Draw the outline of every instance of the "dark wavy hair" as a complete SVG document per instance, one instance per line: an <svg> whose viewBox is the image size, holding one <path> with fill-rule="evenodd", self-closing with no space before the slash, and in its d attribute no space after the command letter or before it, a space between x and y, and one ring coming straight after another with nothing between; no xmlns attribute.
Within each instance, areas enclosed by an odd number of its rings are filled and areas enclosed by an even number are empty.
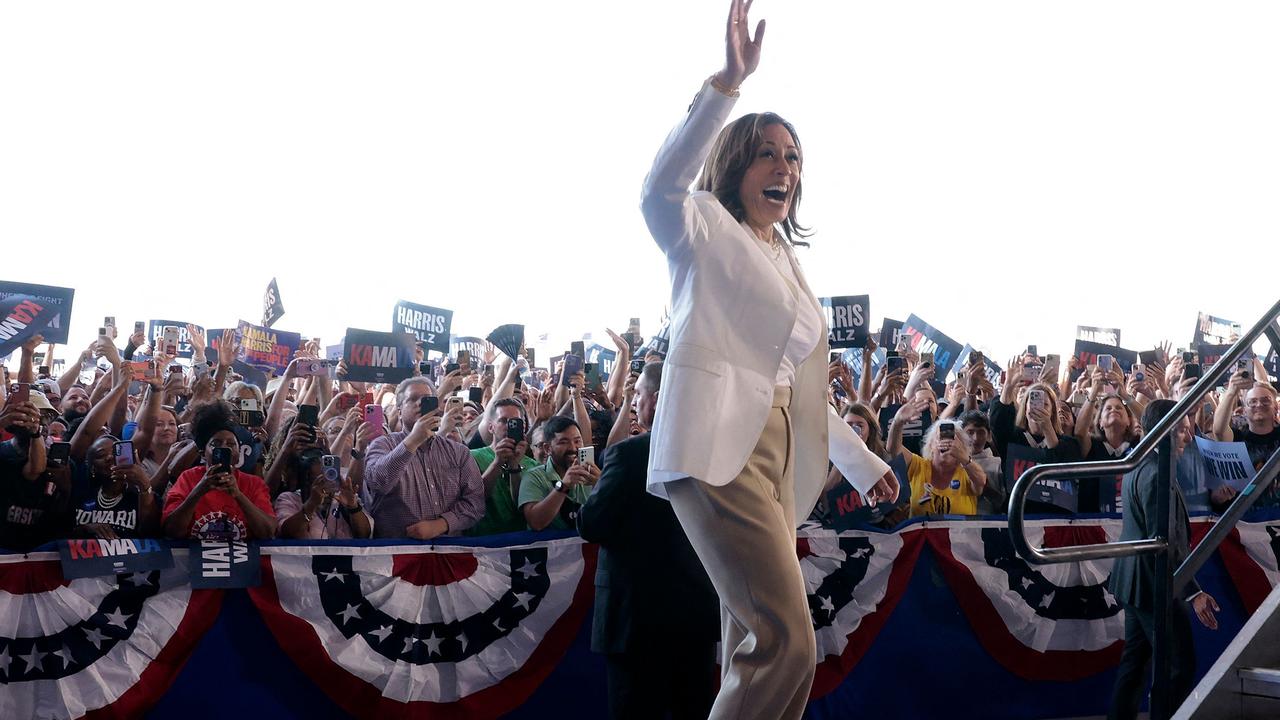
<svg viewBox="0 0 1280 720"><path fill-rule="evenodd" d="M197 446L203 450L213 436L218 432L224 430L233 432L236 424L229 404L224 401L215 401L200 405L193 411L191 419L191 435Z"/></svg>
<svg viewBox="0 0 1280 720"><path fill-rule="evenodd" d="M802 146L793 126L775 113L765 112L744 115L726 126L718 136L705 162L695 190L711 192L738 222L745 221L745 209L739 194L742 181L748 168L754 160L763 142L763 131L768 125L780 124L787 130L798 149ZM809 243L798 240L810 236L810 230L797 222L797 215L802 193L802 181L798 177L787 217L780 226L790 245L808 247ZM803 167L803 154L801 150L801 162Z"/></svg>

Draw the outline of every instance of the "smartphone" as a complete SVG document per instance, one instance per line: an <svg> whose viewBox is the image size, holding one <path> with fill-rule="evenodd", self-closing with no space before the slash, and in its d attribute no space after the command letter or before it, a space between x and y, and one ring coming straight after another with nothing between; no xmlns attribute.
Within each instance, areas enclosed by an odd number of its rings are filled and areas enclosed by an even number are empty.
<svg viewBox="0 0 1280 720"><path fill-rule="evenodd" d="M230 448L224 447L212 448L211 456L214 469L219 471L230 472L232 469L232 452Z"/></svg>
<svg viewBox="0 0 1280 720"><path fill-rule="evenodd" d="M970 365L980 366L984 365L985 359L983 351L971 351L969 358Z"/></svg>
<svg viewBox="0 0 1280 720"><path fill-rule="evenodd" d="M1034 357L1039 357L1037 346L1033 344L1034 345L1028 345L1025 354Z"/></svg>
<svg viewBox="0 0 1280 720"><path fill-rule="evenodd" d="M1132 369L1132 373L1133 379L1137 382L1145 382L1146 378L1146 365L1141 363L1135 363Z"/></svg>
<svg viewBox="0 0 1280 720"><path fill-rule="evenodd" d="M571 352L564 357L565 369L564 374L567 382L576 374L585 372L585 364L582 357Z"/></svg>
<svg viewBox="0 0 1280 720"><path fill-rule="evenodd" d="M1043 410L1047 410L1047 399L1043 390L1036 388L1029 391L1027 404L1028 410L1034 409Z"/></svg>
<svg viewBox="0 0 1280 720"><path fill-rule="evenodd" d="M175 357L178 353L179 337L179 328L175 326L164 326L162 330L162 349L164 354Z"/></svg>
<svg viewBox="0 0 1280 720"><path fill-rule="evenodd" d="M115 318L112 316L106 316L104 319L104 335L110 335L115 328L116 324Z"/></svg>
<svg viewBox="0 0 1280 720"><path fill-rule="evenodd" d="M336 483L340 481L341 472L340 459L334 455L322 455L321 462L325 480L329 482Z"/></svg>
<svg viewBox="0 0 1280 720"><path fill-rule="evenodd" d="M1023 366L1023 379L1032 382L1036 382L1039 380L1043 367L1042 365L1034 364L1029 364Z"/></svg>
<svg viewBox="0 0 1280 720"><path fill-rule="evenodd" d="M886 362L886 371L889 375L906 369L906 360L897 354L895 350L887 353Z"/></svg>
<svg viewBox="0 0 1280 720"><path fill-rule="evenodd" d="M594 464L595 458L595 450L594 446L586 446L581 448L577 452L577 462L584 465L589 463Z"/></svg>
<svg viewBox="0 0 1280 720"><path fill-rule="evenodd" d="M447 374L459 371L461 368L459 363L450 362L446 364L445 370Z"/></svg>
<svg viewBox="0 0 1280 720"><path fill-rule="evenodd" d="M1114 357L1110 355L1104 354L1098 356L1098 368L1105 373L1108 373L1112 371L1114 367Z"/></svg>
<svg viewBox="0 0 1280 720"><path fill-rule="evenodd" d="M456 359L458 365L467 367L470 372L471 369L471 359L468 351L464 350L458 350Z"/></svg>
<svg viewBox="0 0 1280 720"><path fill-rule="evenodd" d="M49 448L47 454L47 463L59 467L66 465L69 459L70 449L70 442L53 442Z"/></svg>
<svg viewBox="0 0 1280 720"><path fill-rule="evenodd" d="M630 361L629 372L634 375L639 375L643 372L646 362L643 358L634 358Z"/></svg>
<svg viewBox="0 0 1280 720"><path fill-rule="evenodd" d="M1183 379L1192 378L1197 379L1202 376L1202 369L1199 363L1189 363L1184 366Z"/></svg>
<svg viewBox="0 0 1280 720"><path fill-rule="evenodd" d="M378 435L383 434L384 419L384 415L382 406L377 404L368 404L364 406L363 421L369 423L376 429Z"/></svg>
<svg viewBox="0 0 1280 720"><path fill-rule="evenodd" d="M574 355L581 359L585 360L585 347L583 341L572 341L570 349L570 354Z"/></svg>
<svg viewBox="0 0 1280 720"><path fill-rule="evenodd" d="M1184 364L1196 363L1195 352L1189 351L1183 351L1181 355Z"/></svg>
<svg viewBox="0 0 1280 720"><path fill-rule="evenodd" d="M439 406L439 398L433 395L428 396L424 396L419 399L419 415L422 416L435 412Z"/></svg>
<svg viewBox="0 0 1280 720"><path fill-rule="evenodd" d="M313 428L318 422L319 407L315 405L304 404L298 406L298 410L296 422Z"/></svg>
<svg viewBox="0 0 1280 720"><path fill-rule="evenodd" d="M955 436L955 427L954 423L941 423L938 430L939 438L945 440L954 440Z"/></svg>
<svg viewBox="0 0 1280 720"><path fill-rule="evenodd" d="M1252 368L1253 364L1251 360L1242 358L1237 361L1236 369L1239 376L1252 379Z"/></svg>
<svg viewBox="0 0 1280 720"><path fill-rule="evenodd" d="M330 361L321 359L309 359L299 362L297 369L297 373L299 377L314 376L327 376L330 365Z"/></svg>
<svg viewBox="0 0 1280 720"><path fill-rule="evenodd" d="M934 362L934 353L930 352L921 353L921 366L931 367Z"/></svg>
<svg viewBox="0 0 1280 720"><path fill-rule="evenodd" d="M133 465L135 461L134 456L133 443L130 441L121 441L113 443L113 451L114 465L121 466Z"/></svg>
<svg viewBox="0 0 1280 720"><path fill-rule="evenodd" d="M533 369L535 365L535 350L532 348L525 348L525 356L528 363L530 369Z"/></svg>
<svg viewBox="0 0 1280 720"><path fill-rule="evenodd" d="M483 402L484 388L476 386L474 386L468 389L468 400L473 403L479 404Z"/></svg>
<svg viewBox="0 0 1280 720"><path fill-rule="evenodd" d="M239 407L237 418L239 424L245 427L260 427L265 421L265 416L261 409L259 401L255 398L239 399Z"/></svg>
<svg viewBox="0 0 1280 720"><path fill-rule="evenodd" d="M1048 354L1045 360L1045 364L1060 367L1060 355L1056 354Z"/></svg>
<svg viewBox="0 0 1280 720"><path fill-rule="evenodd" d="M506 422L506 437L518 443L524 440L525 433L524 422L522 418L517 417L515 418L508 418Z"/></svg>
<svg viewBox="0 0 1280 720"><path fill-rule="evenodd" d="M636 348L638 336L632 332L626 332L621 336L626 343L628 347L633 353Z"/></svg>
<svg viewBox="0 0 1280 720"><path fill-rule="evenodd" d="M598 363L585 363L584 368L584 372L587 386L592 389L600 389L603 384L602 378L600 374Z"/></svg>
<svg viewBox="0 0 1280 720"><path fill-rule="evenodd" d="M129 365L132 373L132 380L140 381L155 377L155 364L153 360L145 361L130 361Z"/></svg>

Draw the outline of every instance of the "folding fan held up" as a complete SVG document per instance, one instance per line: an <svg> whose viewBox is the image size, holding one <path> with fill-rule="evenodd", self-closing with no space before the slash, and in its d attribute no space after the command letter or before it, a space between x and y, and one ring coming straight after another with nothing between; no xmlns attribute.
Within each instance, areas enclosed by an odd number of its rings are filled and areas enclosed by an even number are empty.
<svg viewBox="0 0 1280 720"><path fill-rule="evenodd" d="M520 351L524 344L524 326L519 324L506 324L496 328L485 338L499 350L513 360L517 359Z"/></svg>

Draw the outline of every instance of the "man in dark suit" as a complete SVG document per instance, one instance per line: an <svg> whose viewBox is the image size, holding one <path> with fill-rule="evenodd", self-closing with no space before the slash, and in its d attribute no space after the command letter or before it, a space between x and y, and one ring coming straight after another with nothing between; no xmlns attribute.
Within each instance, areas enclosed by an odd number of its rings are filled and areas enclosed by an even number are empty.
<svg viewBox="0 0 1280 720"><path fill-rule="evenodd" d="M1136 718L1149 672L1156 621L1154 611L1155 555L1139 555L1116 559L1109 582L1110 590L1125 608L1125 644L1115 683L1109 717L1113 720ZM1170 633L1172 709L1178 707L1193 688L1195 671L1194 647L1187 609L1189 604L1201 622L1210 629L1218 628L1214 612L1219 609L1215 600L1192 579L1182 591L1181 597L1172 599ZM1158 477L1158 453L1147 456L1140 465L1123 477L1122 492L1124 513L1121 540L1155 538L1157 506L1155 494ZM1169 531L1171 549L1170 564L1175 570L1189 555L1190 523L1178 482L1171 482L1171 502L1175 508L1175 519ZM1144 432L1150 432L1175 404L1173 400L1155 400L1146 409L1141 420ZM1179 455L1192 438L1189 419L1184 418L1174 432L1174 448Z"/></svg>
<svg viewBox="0 0 1280 720"><path fill-rule="evenodd" d="M664 718L669 710L673 718L707 718L716 694L715 648L719 638L719 598L668 502L645 492L652 423L661 379L661 363L650 362L638 378L629 379L637 397L637 422L646 432L611 446L604 455L602 476L579 514L579 528L583 539L600 544L592 636L592 650L606 655L610 712L613 718ZM627 422L625 409L619 422Z"/></svg>

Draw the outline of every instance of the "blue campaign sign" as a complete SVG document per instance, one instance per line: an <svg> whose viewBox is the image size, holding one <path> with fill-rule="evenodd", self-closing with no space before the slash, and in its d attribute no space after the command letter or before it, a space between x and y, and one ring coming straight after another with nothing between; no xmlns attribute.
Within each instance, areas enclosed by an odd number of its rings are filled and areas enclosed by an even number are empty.
<svg viewBox="0 0 1280 720"><path fill-rule="evenodd" d="M26 295L11 295L0 301L0 357L8 355L19 348L28 340L42 333L56 316L58 310L56 306Z"/></svg>
<svg viewBox="0 0 1280 720"><path fill-rule="evenodd" d="M586 362L596 363L598 365L600 374L602 378L607 379L612 375L617 359L617 350L606 348L598 344L593 344L585 349Z"/></svg>
<svg viewBox="0 0 1280 720"><path fill-rule="evenodd" d="M178 348L177 357L187 359L192 357L193 349L191 344L186 322L167 320L149 320L147 335L152 348L162 348L163 331L166 326L172 326L177 328L178 336ZM209 359L216 359L216 351L211 347L207 354ZM198 330L203 331L202 327L195 325Z"/></svg>
<svg viewBox="0 0 1280 720"><path fill-rule="evenodd" d="M173 567L173 560L170 548L165 541L150 539L119 539L109 540L93 538L61 540L57 543L64 578L71 579L164 569Z"/></svg>
<svg viewBox="0 0 1280 720"><path fill-rule="evenodd" d="M71 288L58 287L19 282L0 281L0 301L16 295L24 295L34 299L43 305L51 306L55 311L54 316L41 331L45 341L58 344L67 344L71 313L75 290Z"/></svg>
<svg viewBox="0 0 1280 720"><path fill-rule="evenodd" d="M397 383L412 376L415 359L415 340L411 334L403 332L381 332L348 328L345 335L343 355L347 368L347 379L354 382Z"/></svg>
<svg viewBox="0 0 1280 720"><path fill-rule="evenodd" d="M828 339L830 348L835 349L865 347L869 336L870 313L869 308L869 295L824 297L819 299L826 315L829 333Z"/></svg>
<svg viewBox="0 0 1280 720"><path fill-rule="evenodd" d="M423 343L424 350L433 350L443 353L449 353L450 337L453 311L400 300L393 309L393 331L400 332L409 331L413 333L417 340Z"/></svg>
<svg viewBox="0 0 1280 720"><path fill-rule="evenodd" d="M192 589L242 588L255 587L261 583L260 554L257 544L237 541L229 542L211 542L201 541L190 544L190 580Z"/></svg>
<svg viewBox="0 0 1280 720"><path fill-rule="evenodd" d="M918 353L933 352L935 363L938 369L936 376L944 379L955 364L962 349L962 345L912 313L902 328L902 334L907 337L910 348Z"/></svg>

